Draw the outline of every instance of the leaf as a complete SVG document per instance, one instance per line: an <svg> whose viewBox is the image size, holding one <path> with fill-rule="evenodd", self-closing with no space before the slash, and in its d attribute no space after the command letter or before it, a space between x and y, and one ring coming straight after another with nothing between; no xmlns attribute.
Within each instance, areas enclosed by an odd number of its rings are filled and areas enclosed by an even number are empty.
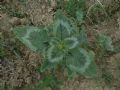
<svg viewBox="0 0 120 90"><path fill-rule="evenodd" d="M54 25L53 29L54 31L53 30L54 35L62 40L63 39L70 36L71 32L71 30L70 32L71 28L69 24L61 20L57 20Z"/></svg>
<svg viewBox="0 0 120 90"><path fill-rule="evenodd" d="M16 37L22 42L29 48L34 51L42 52L42 51L45 47L45 43L48 42L49 39L47 33L44 29L41 29L37 27L29 26L23 26L19 27L16 27L14 30Z"/></svg>
<svg viewBox="0 0 120 90"><path fill-rule="evenodd" d="M97 69L96 64L94 60L95 59L95 55L94 52L90 51L89 53L89 57L91 60L91 62L89 66L86 70L87 71L82 74L87 78L91 78L96 77Z"/></svg>
<svg viewBox="0 0 120 90"><path fill-rule="evenodd" d="M83 12L79 10L80 11L76 11L76 17L80 24L83 23L84 19L84 17Z"/></svg>
<svg viewBox="0 0 120 90"><path fill-rule="evenodd" d="M54 46L52 46L48 49L47 54L48 60L52 63L57 63L63 59L63 52L57 48L57 47L53 45Z"/></svg>
<svg viewBox="0 0 120 90"><path fill-rule="evenodd" d="M100 46L104 49L109 51L113 51L112 39L108 36L106 36L103 34L99 34L97 37L97 41Z"/></svg>
<svg viewBox="0 0 120 90"><path fill-rule="evenodd" d="M76 36L78 39L80 46L83 47L84 45L84 47L88 45L87 33L86 32L84 29L84 28L83 26L81 31L80 29L80 31Z"/></svg>
<svg viewBox="0 0 120 90"><path fill-rule="evenodd" d="M78 38L72 37L68 37L70 38L65 38L66 47L69 47L67 48L72 49L76 47L76 45L77 47L79 43L77 39Z"/></svg>
<svg viewBox="0 0 120 90"><path fill-rule="evenodd" d="M54 20L53 27L53 31L54 35L62 40L65 38L70 36L73 31L72 28L71 24L68 19L68 18L64 16L64 15L59 12L57 12L56 15L55 22Z"/></svg>
<svg viewBox="0 0 120 90"><path fill-rule="evenodd" d="M38 72L42 72L42 73L53 68L55 68L56 64L54 64L48 61L49 60L44 60L44 61L40 67L39 66L37 70Z"/></svg>
<svg viewBox="0 0 120 90"><path fill-rule="evenodd" d="M70 55L68 56L66 61L68 62L66 62L68 67L69 68L74 72L76 72L82 74L86 76L88 75L91 76L97 72L94 72L95 69L96 71L96 67L94 67L94 63L92 68L91 65L94 60L92 59L94 59L94 55L93 52L88 52L84 49L80 48L75 48L77 49L72 50ZM90 70L88 73L88 68Z"/></svg>

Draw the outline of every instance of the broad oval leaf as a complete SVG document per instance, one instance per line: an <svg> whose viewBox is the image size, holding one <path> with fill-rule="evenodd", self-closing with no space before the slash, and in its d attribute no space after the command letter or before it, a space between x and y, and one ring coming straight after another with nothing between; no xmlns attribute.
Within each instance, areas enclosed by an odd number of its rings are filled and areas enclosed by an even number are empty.
<svg viewBox="0 0 120 90"><path fill-rule="evenodd" d="M76 45L77 47L79 43L77 39L78 38L72 37L68 37L70 38L65 38L65 40L64 40L67 48L68 47L70 49L72 49L76 47Z"/></svg>
<svg viewBox="0 0 120 90"><path fill-rule="evenodd" d="M16 27L14 30L16 37L22 42L29 48L34 51L42 52L42 51L45 47L45 46L49 39L47 33L44 29L41 29L37 27L29 26L19 26L21 27Z"/></svg>
<svg viewBox="0 0 120 90"><path fill-rule="evenodd" d="M55 36L63 40L65 38L70 36L73 31L72 29L73 29L70 22L67 17L66 17L62 14L59 13L61 12L57 12L56 15L56 17L53 24L53 32Z"/></svg>
<svg viewBox="0 0 120 90"><path fill-rule="evenodd" d="M95 53L93 51L89 51L88 54L91 61L90 65L89 66L83 74L86 78L92 78L96 77L97 73L97 69L95 61L94 62L95 57Z"/></svg>
<svg viewBox="0 0 120 90"><path fill-rule="evenodd" d="M72 50L70 55L68 56L66 61L67 63L68 68L70 69L74 72L76 72L81 74L85 74L86 77L87 75L87 74L90 76L94 76L96 73L96 67L94 67L90 68L91 63L94 62L94 53L92 52L88 52L84 49L80 48L75 48L77 49ZM89 69L91 71L92 71L92 68L94 72L92 72L89 74L87 73L89 73L87 70Z"/></svg>
<svg viewBox="0 0 120 90"><path fill-rule="evenodd" d="M57 47L53 45L54 46L52 46L48 49L47 54L48 60L52 63L57 63L62 60L64 56L63 57L63 52L57 48Z"/></svg>

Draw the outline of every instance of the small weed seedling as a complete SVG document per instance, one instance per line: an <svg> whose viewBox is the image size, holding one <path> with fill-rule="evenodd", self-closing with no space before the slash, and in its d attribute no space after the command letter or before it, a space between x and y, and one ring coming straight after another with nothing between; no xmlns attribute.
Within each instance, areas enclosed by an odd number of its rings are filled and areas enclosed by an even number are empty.
<svg viewBox="0 0 120 90"><path fill-rule="evenodd" d="M55 88L55 87L59 81L57 80L55 72L60 69L63 71L67 71L68 75L69 76L73 75L73 73L79 74L84 76L88 78L91 78L96 77L96 65L94 59L95 61L95 52L90 49L89 48L86 31L85 32L84 19L84 6L85 0L70 0L63 5L66 5L63 7L61 7L62 4L59 3L59 7L61 10L58 9L55 16L54 21L52 24L43 28L31 26L24 26L16 27L14 31L18 39L33 51L38 52L43 56L43 63L39 69L38 69L43 75L44 76L42 81L39 83L41 84L39 88L39 90L43 90L44 87L48 86L52 88L52 90L59 90L58 89L58 87ZM112 49L111 43L111 39L103 35L99 35L98 39L98 43L99 43L101 47L107 49L107 50ZM49 71L49 75L48 75L45 73ZM62 0L63 2L65 1L63 0ZM57 1L60 2L59 0ZM73 5L75 4L76 6ZM81 6L82 4L82 8Z"/></svg>

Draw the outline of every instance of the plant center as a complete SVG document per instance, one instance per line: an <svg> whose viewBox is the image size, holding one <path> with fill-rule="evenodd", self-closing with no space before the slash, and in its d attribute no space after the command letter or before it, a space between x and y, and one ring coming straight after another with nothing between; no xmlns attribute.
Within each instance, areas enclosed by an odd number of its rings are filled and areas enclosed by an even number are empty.
<svg viewBox="0 0 120 90"><path fill-rule="evenodd" d="M59 43L58 41L57 47L61 50L65 49L65 45L64 41L60 41Z"/></svg>

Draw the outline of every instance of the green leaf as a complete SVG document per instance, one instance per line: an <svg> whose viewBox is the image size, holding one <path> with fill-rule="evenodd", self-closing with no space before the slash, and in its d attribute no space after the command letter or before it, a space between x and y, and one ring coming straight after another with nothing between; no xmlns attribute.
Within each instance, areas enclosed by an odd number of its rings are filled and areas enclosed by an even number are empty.
<svg viewBox="0 0 120 90"><path fill-rule="evenodd" d="M103 34L99 34L97 37L97 41L98 43L101 47L102 48L109 51L113 51L114 47L113 49L112 40L110 37Z"/></svg>
<svg viewBox="0 0 120 90"><path fill-rule="evenodd" d="M84 19L84 15L82 11L78 10L80 11L76 11L76 17L80 24L83 23Z"/></svg>
<svg viewBox="0 0 120 90"><path fill-rule="evenodd" d="M80 29L80 31L76 36L78 39L80 46L83 47L84 46L85 48L88 44L88 39L86 31L85 32L84 28L83 26L81 31Z"/></svg>
<svg viewBox="0 0 120 90"><path fill-rule="evenodd" d="M38 73L39 72L43 72L42 73L53 68L55 68L56 64L54 64L48 61L49 60L44 60L44 61L41 66L37 68Z"/></svg>
<svg viewBox="0 0 120 90"><path fill-rule="evenodd" d="M52 63L57 63L62 60L64 56L63 55L64 53L59 49L57 48L59 47L57 47L53 45L54 46L52 46L48 49L47 54L48 60Z"/></svg>
<svg viewBox="0 0 120 90"><path fill-rule="evenodd" d="M53 29L54 31L53 30L54 35L62 40L65 38L70 36L71 32L71 30L70 32L71 28L68 23L65 22L61 20L57 20L54 25Z"/></svg>
<svg viewBox="0 0 120 90"><path fill-rule="evenodd" d="M95 64L94 58L95 60L95 56L94 52L90 51L89 51L88 55L89 53L89 57L91 60L91 62L89 66L83 74L85 77L90 78L96 77L97 71L96 62Z"/></svg>
<svg viewBox="0 0 120 90"><path fill-rule="evenodd" d="M16 27L14 30L15 34L20 41L24 43L27 47L34 51L42 52L42 51L45 47L45 43L48 42L49 39L47 33L44 29L41 29L37 27L29 26L22 26L20 27Z"/></svg>
<svg viewBox="0 0 120 90"><path fill-rule="evenodd" d="M65 38L66 47L69 47L67 48L72 49L78 46L79 42L78 42L77 38L73 37L68 37L70 38Z"/></svg>
<svg viewBox="0 0 120 90"><path fill-rule="evenodd" d="M53 27L53 31L54 35L62 40L65 38L70 36L73 31L72 29L71 22L70 24L69 19L59 12L57 12L56 15L55 22L54 20Z"/></svg>
<svg viewBox="0 0 120 90"><path fill-rule="evenodd" d="M96 71L96 66L95 68L94 63L92 67L91 66L91 65L94 60L94 53L90 51L91 52L87 52L85 49L79 48L75 48L77 49L72 50L70 55L68 56L66 61L68 62L66 62L68 67L74 72L81 73L79 74L84 74L85 76L90 75L88 76L92 76L96 73L95 69ZM90 70L88 73L88 69L90 69Z"/></svg>

